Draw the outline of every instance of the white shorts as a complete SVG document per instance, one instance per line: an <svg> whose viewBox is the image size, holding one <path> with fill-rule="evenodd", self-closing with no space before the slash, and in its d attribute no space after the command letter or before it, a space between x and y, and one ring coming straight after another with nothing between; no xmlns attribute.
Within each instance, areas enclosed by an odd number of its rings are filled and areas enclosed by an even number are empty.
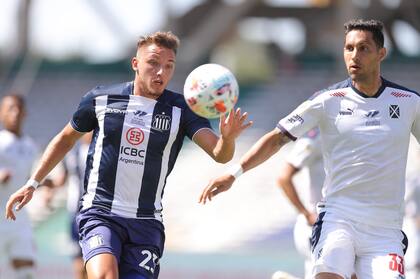
<svg viewBox="0 0 420 279"><path fill-rule="evenodd" d="M6 255L9 260L13 259L34 260L35 256L35 244L33 235L33 231L29 222L24 222L4 220L5 221L0 222L0 252L2 255Z"/></svg>
<svg viewBox="0 0 420 279"><path fill-rule="evenodd" d="M311 257L311 244L312 226L310 226L307 222L307 220L303 214L298 214L296 222L294 228L294 241L296 249L299 253L300 254L306 258L304 259L310 259Z"/></svg>
<svg viewBox="0 0 420 279"><path fill-rule="evenodd" d="M347 220L333 221L329 220L325 221L322 220L324 213L321 213L317 222L314 226L312 241L312 255L314 260L313 275L324 272L335 273L346 279L350 278L354 270L358 278L367 279L403 279L405 271L404 268L404 254L407 247L407 239L404 233L400 230L372 226Z"/></svg>
<svg viewBox="0 0 420 279"><path fill-rule="evenodd" d="M294 241L296 249L305 259L305 278L311 278L312 267L311 248L311 244L310 244L312 232L312 227L307 222L307 220L303 214L299 214L296 221L294 228Z"/></svg>

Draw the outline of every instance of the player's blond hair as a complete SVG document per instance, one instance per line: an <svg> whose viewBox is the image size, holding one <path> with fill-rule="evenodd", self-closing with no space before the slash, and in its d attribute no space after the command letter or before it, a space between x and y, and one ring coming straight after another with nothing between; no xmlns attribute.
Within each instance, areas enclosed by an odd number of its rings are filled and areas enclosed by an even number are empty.
<svg viewBox="0 0 420 279"><path fill-rule="evenodd" d="M142 46L146 46L152 44L154 44L173 50L176 55L177 51L177 50L179 46L180 42L179 38L171 32L169 31L158 31L154 33L152 33L152 34L140 37L140 38L137 43L137 50L141 48Z"/></svg>

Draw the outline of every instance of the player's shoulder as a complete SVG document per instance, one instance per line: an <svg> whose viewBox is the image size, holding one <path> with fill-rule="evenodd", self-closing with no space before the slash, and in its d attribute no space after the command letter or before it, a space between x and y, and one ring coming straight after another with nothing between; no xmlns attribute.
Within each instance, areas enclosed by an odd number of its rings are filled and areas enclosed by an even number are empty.
<svg viewBox="0 0 420 279"><path fill-rule="evenodd" d="M343 97L347 94L346 89L351 87L351 83L350 78L344 80L331 85L314 93L310 98L310 100L313 100L317 98L321 98L323 99L333 97Z"/></svg>
<svg viewBox="0 0 420 279"><path fill-rule="evenodd" d="M107 85L99 85L95 87L86 93L83 98L86 99L94 99L98 97L107 95L124 96L128 96L132 93L133 87L133 82L126 82L122 83Z"/></svg>
<svg viewBox="0 0 420 279"><path fill-rule="evenodd" d="M1 130L0 131L0 145L3 145L11 141L11 137L10 132L6 131L8 130L3 129Z"/></svg>
<svg viewBox="0 0 420 279"><path fill-rule="evenodd" d="M384 87L389 89L388 91L391 96L398 98L415 98L420 101L420 94L414 90L408 88L391 81L384 79L383 80L383 85Z"/></svg>
<svg viewBox="0 0 420 279"><path fill-rule="evenodd" d="M25 153L29 154L30 152L37 153L38 151L38 146L35 142L31 137L27 135L23 135L18 139L15 135L8 131L4 129L0 131L0 145L11 145L18 144L21 146L25 149Z"/></svg>

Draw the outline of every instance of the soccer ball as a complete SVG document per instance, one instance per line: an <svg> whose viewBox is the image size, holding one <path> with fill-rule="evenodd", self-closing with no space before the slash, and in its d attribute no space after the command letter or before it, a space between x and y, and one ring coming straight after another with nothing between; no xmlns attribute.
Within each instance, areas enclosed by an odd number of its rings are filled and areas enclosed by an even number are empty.
<svg viewBox="0 0 420 279"><path fill-rule="evenodd" d="M216 118L232 109L238 100L239 94L239 88L235 76L226 68L217 64L204 64L194 69L188 76L184 85L184 97L191 110L200 116L207 118Z"/></svg>

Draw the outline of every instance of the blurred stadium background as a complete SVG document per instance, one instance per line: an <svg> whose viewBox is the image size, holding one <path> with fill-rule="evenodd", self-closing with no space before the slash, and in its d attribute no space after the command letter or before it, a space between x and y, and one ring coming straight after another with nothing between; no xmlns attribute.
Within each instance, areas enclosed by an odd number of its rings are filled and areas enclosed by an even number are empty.
<svg viewBox="0 0 420 279"><path fill-rule="evenodd" d="M209 62L222 64L234 72L241 86L239 106L249 112L254 124L239 140L236 159L246 151L258 137L274 127L279 119L314 92L346 77L342 56L343 23L352 18L377 18L385 23L389 54L383 66L384 76L413 89L420 91L420 0L412 0L162 0L2 0L0 4L0 95L15 91L27 96L29 114L24 129L42 148L68 122L82 95L97 84L107 84L131 80L130 60L135 51L136 41L140 35L159 30L171 30L181 38L181 47L178 55L176 74L169 87L180 92L187 74L198 65ZM209 179L223 170L224 166L214 163L188 140L168 181L164 201L164 216L167 238L165 254L162 260L161 279L269 278L274 271L283 270L298 276L303 276L303 259L293 250L292 229L296 213L275 184L277 166L287 149L268 161L261 167L240 178L231 191L205 206L197 205L198 196ZM65 208L65 189L54 200L52 209L35 204L34 226L36 231L38 252L38 279L71 279L72 275L68 229L68 215ZM7 268L2 258L1 278L7 278ZM217 130L217 121L212 124Z"/></svg>

